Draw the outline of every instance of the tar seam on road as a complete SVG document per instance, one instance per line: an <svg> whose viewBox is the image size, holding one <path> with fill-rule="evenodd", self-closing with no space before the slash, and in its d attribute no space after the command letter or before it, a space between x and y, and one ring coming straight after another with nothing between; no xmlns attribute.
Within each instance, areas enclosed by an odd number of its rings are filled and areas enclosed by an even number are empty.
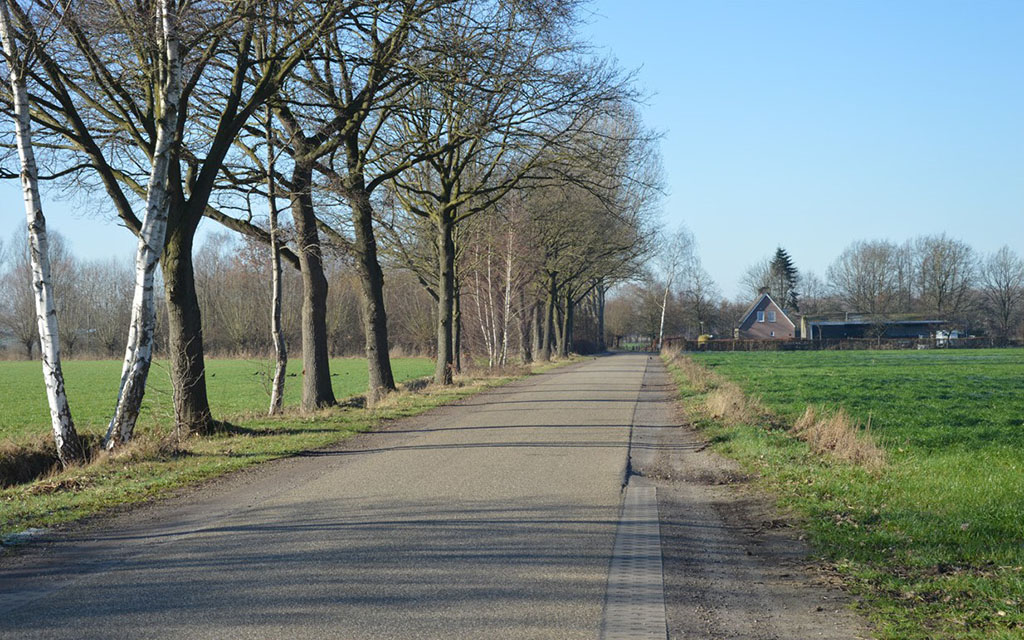
<svg viewBox="0 0 1024 640"><path fill-rule="evenodd" d="M600 634L601 640L667 640L667 622L665 610L663 568L658 507L656 488L633 474L632 451L636 418L648 373L650 358L645 363L644 372L630 424L629 448L624 483L625 495L616 534L610 567Z"/></svg>
<svg viewBox="0 0 1024 640"><path fill-rule="evenodd" d="M631 482L627 487L621 516L617 529L610 569L600 639L605 640L664 640L668 637L664 599L663 570L656 488Z"/></svg>
<svg viewBox="0 0 1024 640"><path fill-rule="evenodd" d="M627 454L625 467L622 482L622 489L624 492L631 478L634 474L633 470L632 457L633 440L635 433L636 418L640 405L640 399L643 393L645 383L649 369L650 357L645 360L643 376L642 374L641 381L630 419L629 430L629 436L627 444Z"/></svg>

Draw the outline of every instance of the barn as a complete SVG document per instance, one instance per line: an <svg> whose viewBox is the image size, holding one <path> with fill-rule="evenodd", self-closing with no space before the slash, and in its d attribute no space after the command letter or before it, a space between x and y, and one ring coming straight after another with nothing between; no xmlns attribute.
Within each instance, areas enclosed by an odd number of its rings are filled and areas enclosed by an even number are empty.
<svg viewBox="0 0 1024 640"><path fill-rule="evenodd" d="M921 319L917 320L874 318L858 316L841 319L817 318L805 317L801 319L801 336L807 339L861 339L865 338L908 339L929 338L948 323L944 320L932 319Z"/></svg>

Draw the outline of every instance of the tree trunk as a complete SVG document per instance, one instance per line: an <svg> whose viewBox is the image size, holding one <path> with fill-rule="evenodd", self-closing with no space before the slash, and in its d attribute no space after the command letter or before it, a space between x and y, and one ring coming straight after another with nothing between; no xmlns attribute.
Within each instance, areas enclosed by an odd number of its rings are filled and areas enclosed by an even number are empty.
<svg viewBox="0 0 1024 640"><path fill-rule="evenodd" d="M543 321L541 315L542 311L540 301L534 301L531 305L531 334L532 352L537 357L541 357L542 346L541 345L541 328Z"/></svg>
<svg viewBox="0 0 1024 640"><path fill-rule="evenodd" d="M559 351L559 356L563 358L567 358L572 348L573 310L574 306L571 293L566 293L564 303L565 305L562 316L562 327L560 332Z"/></svg>
<svg viewBox="0 0 1024 640"><path fill-rule="evenodd" d="M387 321L383 292L384 278L378 259L373 224L372 207L369 194L357 190L351 206L355 236L355 246L358 258L357 264L362 290L366 356L368 361L369 383L367 394L367 404L371 406L396 388L390 363Z"/></svg>
<svg viewBox="0 0 1024 640"><path fill-rule="evenodd" d="M527 306L526 299L525 290L520 287L519 298L519 317L518 321L520 348L520 357L523 364L530 364L533 359L533 353L531 345L530 329L533 323L533 319L535 315L532 306Z"/></svg>
<svg viewBox="0 0 1024 640"><path fill-rule="evenodd" d="M540 353L540 359L546 362L551 360L551 348L554 335L555 313L555 309L557 294L557 287L556 274L549 274L548 279L548 288L546 304L542 339Z"/></svg>
<svg viewBox="0 0 1024 640"><path fill-rule="evenodd" d="M333 405L336 401L331 384L326 319L326 306L328 283L323 271L323 260L312 200L312 165L296 161L292 176L292 216L296 231L297 249L303 281L303 298L301 314L302 332L303 376L302 407L304 411L312 411Z"/></svg>
<svg viewBox="0 0 1024 640"><path fill-rule="evenodd" d="M497 310L494 297L494 289L492 275L492 267L493 249L492 245L493 235L489 226L489 234L487 250L487 269L486 273L487 295L487 307L488 327L490 332L488 344L489 344L489 368L494 368L498 363L498 349L499 342L498 329Z"/></svg>
<svg viewBox="0 0 1024 640"><path fill-rule="evenodd" d="M177 25L172 1L164 0L158 4L163 31L162 38L166 53L166 76L161 99L161 114L157 124L157 136L147 190L147 203L136 256L136 279L131 320L117 403L105 437L105 447L110 449L131 439L141 406L153 354L156 319L155 292L155 272L167 235L170 201L167 186L181 93L181 71L178 53ZM191 423L175 422L179 428L184 424L191 430ZM191 278L191 255L188 259L189 274ZM205 422L209 422L209 411L207 406ZM205 383L202 392L205 405ZM191 245L187 249L190 255ZM177 408L177 392L175 402Z"/></svg>
<svg viewBox="0 0 1024 640"><path fill-rule="evenodd" d="M459 282L458 275L456 275L454 287L453 314L452 320L453 342L453 372L458 375L462 370L461 346L462 342L461 290L461 286Z"/></svg>
<svg viewBox="0 0 1024 640"><path fill-rule="evenodd" d="M272 112L268 106L266 115L267 163L268 204L272 276L272 299L271 332L275 349L275 369L272 381L269 415L276 415L283 411L283 390L287 366L287 349L283 334L282 323L282 272L275 179L275 153L272 128Z"/></svg>
<svg viewBox="0 0 1024 640"><path fill-rule="evenodd" d="M564 311L556 300L553 321L553 326L555 334L554 339L554 353L557 357L562 354L564 347Z"/></svg>
<svg viewBox="0 0 1024 640"><path fill-rule="evenodd" d="M503 367L507 364L509 348L509 325L511 317L512 280L513 254L513 240L512 229L509 227L506 251L504 299L501 330L502 344L500 358L500 363Z"/></svg>
<svg viewBox="0 0 1024 640"><path fill-rule="evenodd" d="M484 344L488 357L488 367L493 367L493 349L490 340L491 336L487 322L487 306L484 304L481 289L479 265L476 265L474 272L474 294L473 298L476 308L478 321L480 324L480 329Z"/></svg>
<svg viewBox="0 0 1024 640"><path fill-rule="evenodd" d="M63 466L84 460L84 452L75 428L65 390L61 363L58 327L50 270L48 240L38 185L38 172L31 140L31 124L27 88L22 63L14 47L10 17L6 3L0 4L0 35L8 62L13 96L17 146L22 170L21 178L28 230L33 289L44 380L57 454Z"/></svg>
<svg viewBox="0 0 1024 640"><path fill-rule="evenodd" d="M667 304L671 282L671 278L666 285L661 306L657 350L660 352L663 346L664 326Z"/></svg>
<svg viewBox="0 0 1024 640"><path fill-rule="evenodd" d="M596 292L597 298L598 343L598 348L599 352L603 352L607 351L607 345L605 335L605 313L606 291L603 282L598 285Z"/></svg>
<svg viewBox="0 0 1024 640"><path fill-rule="evenodd" d="M187 432L208 433L213 425L206 389L203 339L201 314L196 293L192 255L192 248L196 222L183 223L170 231L161 260L168 316L168 334L176 423L178 428Z"/></svg>
<svg viewBox="0 0 1024 640"><path fill-rule="evenodd" d="M455 260L454 227L451 217L444 211L438 220L437 229L438 262L439 266L438 286L437 359L434 377L435 383L441 385L449 385L453 384L454 362L454 334Z"/></svg>

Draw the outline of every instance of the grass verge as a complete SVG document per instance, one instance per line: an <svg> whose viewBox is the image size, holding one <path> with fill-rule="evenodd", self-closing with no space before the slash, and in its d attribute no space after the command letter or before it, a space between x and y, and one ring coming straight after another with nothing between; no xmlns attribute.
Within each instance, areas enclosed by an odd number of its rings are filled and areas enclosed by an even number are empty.
<svg viewBox="0 0 1024 640"><path fill-rule="evenodd" d="M33 482L0 489L0 536L32 528L52 528L103 513L109 510L166 496L175 490L263 462L334 444L354 434L370 430L386 421L412 416L527 375L548 370L566 362L528 368L510 369L494 375L480 373L458 379L453 387L424 386L422 379L409 381L404 390L389 396L373 409L357 408L350 402L313 414L301 414L294 407L277 417L240 413L225 421L215 435L176 440L168 423L162 423L139 433L130 445L113 454L100 454L88 464L72 467Z"/></svg>
<svg viewBox="0 0 1024 640"><path fill-rule="evenodd" d="M932 353L813 353L721 354L671 357L669 365L679 384L684 405L719 452L738 460L780 499L781 505L797 514L821 558L837 569L852 590L863 597L865 611L876 625L877 636L888 639L1024 639L1024 484L1020 479L1024 464L1021 422L1024 394L1018 380L1024 352ZM872 451L878 454L836 455L836 451Z"/></svg>

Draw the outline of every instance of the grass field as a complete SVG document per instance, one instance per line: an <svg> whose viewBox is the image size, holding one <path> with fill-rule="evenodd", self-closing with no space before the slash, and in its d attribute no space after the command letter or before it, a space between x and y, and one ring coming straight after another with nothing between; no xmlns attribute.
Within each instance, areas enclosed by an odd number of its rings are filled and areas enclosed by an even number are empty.
<svg viewBox="0 0 1024 640"><path fill-rule="evenodd" d="M50 422L40 364L34 361L0 361L0 441L7 439L16 441L50 432ZM208 396L215 418L224 419L265 411L269 404L269 378L273 364L269 361L230 359L210 359L206 361ZM69 401L77 429L84 433L104 433L115 404L121 365L118 361L72 361L63 362ZM166 424L173 412L168 365L157 361L151 370L139 428L144 430L157 424ZM364 393L368 379L366 361L358 358L340 358L331 360L332 386L338 399ZM426 358L396 358L391 361L397 383L433 373L433 362ZM285 407L298 405L301 398L301 362L293 361L285 385Z"/></svg>
<svg viewBox="0 0 1024 640"><path fill-rule="evenodd" d="M810 405L845 409L863 425L869 425L875 441L885 449L887 464L879 471L870 471L811 454L806 445L781 430L769 431L758 425L726 425L703 421L717 447L754 467L784 502L806 517L806 526L818 550L846 576L857 591L864 595L882 638L1024 638L1024 350L948 351L910 352L802 352L694 354L692 359L733 381L790 424ZM689 392L689 402L699 402L698 394Z"/></svg>

